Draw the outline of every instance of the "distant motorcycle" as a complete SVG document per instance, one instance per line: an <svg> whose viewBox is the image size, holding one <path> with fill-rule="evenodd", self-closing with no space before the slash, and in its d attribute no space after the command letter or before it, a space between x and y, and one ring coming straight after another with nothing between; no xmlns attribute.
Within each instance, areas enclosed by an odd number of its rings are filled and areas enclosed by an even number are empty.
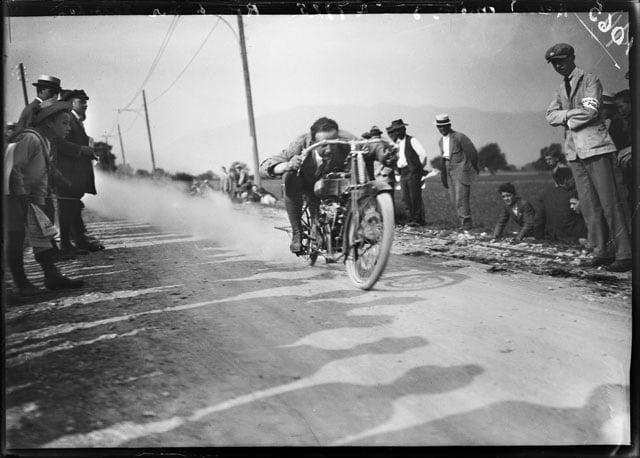
<svg viewBox="0 0 640 458"><path fill-rule="evenodd" d="M363 151L355 148L373 142L370 140L322 140L310 146L302 152L303 157L319 146L331 144L345 144L351 147L348 158L349 168L347 172L329 173L318 180L314 187L314 194L321 200L314 216L307 201L303 207L302 228L302 250L297 255L313 266L320 255L328 262L344 261L348 276L356 287L366 290L372 288L384 271L390 254L395 223L394 216L394 206L391 194L392 188L386 183L376 180L370 180L366 170Z"/></svg>

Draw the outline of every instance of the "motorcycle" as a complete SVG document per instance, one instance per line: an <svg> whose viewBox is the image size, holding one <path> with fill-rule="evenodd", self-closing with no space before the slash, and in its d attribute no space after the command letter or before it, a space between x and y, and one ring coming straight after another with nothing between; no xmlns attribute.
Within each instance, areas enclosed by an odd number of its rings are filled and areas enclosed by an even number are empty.
<svg viewBox="0 0 640 458"><path fill-rule="evenodd" d="M363 151L357 148L377 140L346 140L336 139L317 142L302 151L303 158L316 148L324 145L337 144L350 145L350 150L347 160L349 165L347 172L333 172L322 177L314 184L314 195L320 200L316 208L311 208L307 199L303 208L302 225L302 250L296 254L312 267L320 256L324 257L327 263L344 261L349 278L356 287L365 290L372 288L384 271L390 254L395 223L392 189L387 183L369 178L366 169Z"/></svg>

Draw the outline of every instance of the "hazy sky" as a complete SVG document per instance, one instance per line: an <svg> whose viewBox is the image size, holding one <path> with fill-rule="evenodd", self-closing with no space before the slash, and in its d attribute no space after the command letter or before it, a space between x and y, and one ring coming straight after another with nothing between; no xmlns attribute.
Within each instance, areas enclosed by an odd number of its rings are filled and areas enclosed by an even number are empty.
<svg viewBox="0 0 640 458"><path fill-rule="evenodd" d="M244 16L255 117L300 106L335 104L367 106L383 103L475 108L503 112L544 111L560 78L544 60L544 52L555 42L566 42L575 46L578 66L599 74L606 89L614 92L629 86L624 76L628 69L627 42L612 43L611 30L603 32L588 14L553 14L435 15L346 15L342 21L338 15ZM157 166L163 167L162 156L181 154L177 151L167 151L168 145L184 135L220 127L247 118L245 94L236 16L224 16L226 23L214 15L202 16L110 16L5 18L5 91L5 120L16 120L25 103L16 71L19 61L25 64L29 101L35 97L33 83L41 73L61 77L63 88L82 88L90 95L87 130L98 142L108 136L117 157L121 160L116 127L120 123L127 160L135 168L150 169L149 149L140 89L145 86ZM627 14L613 14L614 27L628 28ZM115 111L128 106L140 114ZM249 138L238 140L250 150ZM162 43L167 44L157 60ZM217 168L203 165L201 171ZM605 13L597 21L608 19Z"/></svg>

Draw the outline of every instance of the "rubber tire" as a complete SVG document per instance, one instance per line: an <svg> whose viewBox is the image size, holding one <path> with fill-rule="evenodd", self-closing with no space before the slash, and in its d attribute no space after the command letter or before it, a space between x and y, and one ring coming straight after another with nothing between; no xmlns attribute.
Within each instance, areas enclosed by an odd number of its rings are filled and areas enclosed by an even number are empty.
<svg viewBox="0 0 640 458"><path fill-rule="evenodd" d="M380 245L374 268L368 276L363 278L358 271L356 261L347 252L347 258L345 262L348 275L353 284L359 288L365 290L372 288L382 274L388 261L392 244L395 225L393 202L390 193L381 193L376 196L378 210L382 217L383 229L382 239ZM350 243L350 239L354 230L352 227L352 219L348 218L346 233Z"/></svg>

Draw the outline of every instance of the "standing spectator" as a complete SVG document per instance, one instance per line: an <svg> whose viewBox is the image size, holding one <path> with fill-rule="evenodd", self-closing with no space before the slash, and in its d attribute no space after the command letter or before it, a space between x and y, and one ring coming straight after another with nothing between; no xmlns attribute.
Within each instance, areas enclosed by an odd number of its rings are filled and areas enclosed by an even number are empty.
<svg viewBox="0 0 640 458"><path fill-rule="evenodd" d="M32 126L34 118L34 110L44 101L55 98L57 97L61 90L61 82L59 78L47 75L40 75L38 79L35 83L31 83L36 87L36 98L24 108L19 118L16 131L19 132L28 127Z"/></svg>
<svg viewBox="0 0 640 458"><path fill-rule="evenodd" d="M366 145L367 155L372 157L366 162L369 174L372 179L377 179L386 183L391 187L391 191L392 199L394 194L395 174L394 168L396 164L397 158L394 145L386 140L382 138L382 130L377 126L372 126L370 130L365 133L372 142Z"/></svg>
<svg viewBox="0 0 640 458"><path fill-rule="evenodd" d="M406 125L401 118L392 122L387 131L397 147L398 154L397 167L400 174L400 184L403 202L408 212L408 225L413 227L425 225L425 213L421 187L422 183L422 177L428 175L428 167L427 158L425 150L418 140L413 137L406 134Z"/></svg>
<svg viewBox="0 0 640 458"><path fill-rule="evenodd" d="M535 211L532 205L527 201L519 197L516 193L515 187L510 183L504 183L497 189L503 201L504 205L502 212L499 217L494 230L493 241L495 241L502 237L505 228L510 220L515 222L521 228L512 241L517 242L521 241L524 237L533 235L533 231L535 224Z"/></svg>
<svg viewBox="0 0 640 458"><path fill-rule="evenodd" d="M87 102L89 98L84 90L72 90L66 96L66 100L72 104L71 130L66 139L60 139L57 143L57 153L55 157L58 168L65 178L71 182L71 186L58 186L59 200L60 240L62 253L83 253L81 250L96 251L104 248L99 241L89 239L86 234L86 230L82 217L82 210L84 206L81 200L85 193L96 194L95 181L92 162L96 157L94 149L90 144L90 137L86 134L83 123L86 118ZM71 242L72 236L75 242L75 248Z"/></svg>
<svg viewBox="0 0 640 458"><path fill-rule="evenodd" d="M456 210L460 223L461 229L470 229L472 225L472 220L470 206L470 193L471 185L477 178L479 172L477 150L471 141L465 134L455 131L451 128L451 123L448 114L441 114L436 116L435 124L442 137L438 142L443 162L443 168L442 179L444 186L448 188L450 200Z"/></svg>
<svg viewBox="0 0 640 458"><path fill-rule="evenodd" d="M27 128L17 135L13 152L14 158L13 165L9 175L8 192L4 200L6 219L3 223L7 262L13 278L16 293L22 296L31 296L42 292L28 280L25 272L23 254L25 238L29 227L29 239L36 260L41 266L44 272L44 281L46 289L78 288L84 283L80 280L73 280L60 274L54 263L53 256L54 251L47 236L34 230L33 225L27 225L31 203L42 208L49 193L49 176L51 172L51 162L50 151L51 143L67 135L70 129L70 104L50 99L35 108L32 118L33 128Z"/></svg>
<svg viewBox="0 0 640 458"><path fill-rule="evenodd" d="M597 76L591 73L587 73L575 65L575 56L573 47L563 42L550 47L545 55L547 62L551 62L556 72L564 77L564 81L556 92L552 101L546 112L546 119L553 126L563 126L565 135L565 150L575 181L581 207L589 233L589 238L594 244L594 257L590 264L594 266L605 265L607 270L617 272L629 271L632 267L630 236L627 230L623 208L616 188L612 160L616 148L608 133L600 112L602 85Z"/></svg>
<svg viewBox="0 0 640 458"><path fill-rule="evenodd" d="M631 214L635 210L634 194L631 139L632 141L631 120L631 96L629 88L615 94L614 100L617 110L617 116L613 119L609 129L609 133L618 151L617 153L616 164L620 171L622 176L622 182L626 189L627 204Z"/></svg>
<svg viewBox="0 0 640 458"><path fill-rule="evenodd" d="M229 175L226 169L226 167L222 166L221 168L220 187L220 191L223 193L228 194L229 192Z"/></svg>

